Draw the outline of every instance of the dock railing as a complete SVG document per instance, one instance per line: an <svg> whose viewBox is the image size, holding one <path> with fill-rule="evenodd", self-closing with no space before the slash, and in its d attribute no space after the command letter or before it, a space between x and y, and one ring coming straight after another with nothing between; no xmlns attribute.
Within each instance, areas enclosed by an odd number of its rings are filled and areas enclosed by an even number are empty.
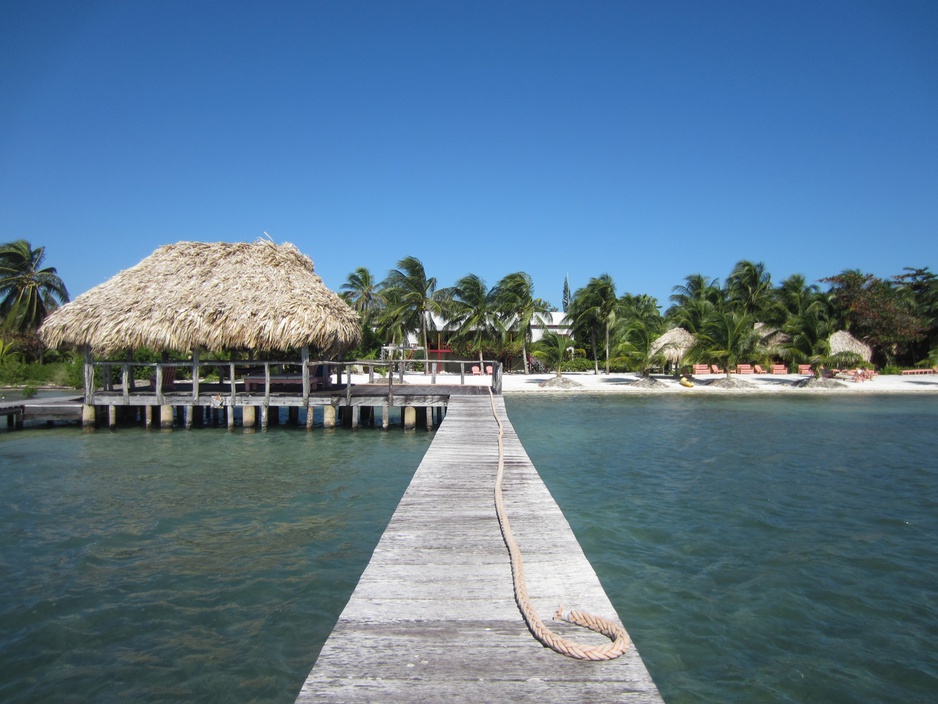
<svg viewBox="0 0 938 704"><path fill-rule="evenodd" d="M456 385L457 373L441 369L458 368L458 385L463 386L478 377L480 384L489 385L496 394L502 393L503 364L495 360L371 360L285 360L199 360L197 356L191 360L159 362L107 361L85 361L85 403L93 406L97 392L102 391L110 395L119 390L125 404L129 404L132 396L154 394L158 404L164 404L166 392L172 392L177 403L184 391L176 386L179 381L191 382L191 403L198 404L203 392L212 396L230 395L230 405L236 405L237 393L263 392L264 402L269 403L273 389L295 391L307 401L312 393L322 390L344 390L348 398L356 384L386 383L391 394L395 381L403 383L406 375L421 373L421 383L432 385ZM146 379L135 378L137 369L151 370ZM207 381L211 374L207 369L217 372L218 381ZM367 375L367 382L353 380L353 376ZM100 384L96 380L95 370L100 370Z"/></svg>

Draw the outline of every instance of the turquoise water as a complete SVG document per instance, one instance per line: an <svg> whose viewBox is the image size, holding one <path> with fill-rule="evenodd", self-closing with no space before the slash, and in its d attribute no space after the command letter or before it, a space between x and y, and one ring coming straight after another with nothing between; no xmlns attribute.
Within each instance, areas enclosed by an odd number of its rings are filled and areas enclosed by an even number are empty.
<svg viewBox="0 0 938 704"><path fill-rule="evenodd" d="M0 566L4 595L0 603L0 702L292 702L354 586L432 437L429 433L280 430L251 434L214 429L147 433L137 428L87 434L71 427L0 434Z"/></svg>
<svg viewBox="0 0 938 704"><path fill-rule="evenodd" d="M938 528L937 401L921 397L713 398L508 397L508 412L529 453L566 514L669 704L681 702L931 702L938 698ZM0 433L0 562L4 591L0 606L0 702L292 702L430 441L430 433L278 429L252 434L215 429L161 433L131 429L87 434L71 427Z"/></svg>
<svg viewBox="0 0 938 704"><path fill-rule="evenodd" d="M856 398L621 398L507 399L509 415L533 461L565 512L668 704L693 702L938 702L938 438L938 399L880 396Z"/></svg>

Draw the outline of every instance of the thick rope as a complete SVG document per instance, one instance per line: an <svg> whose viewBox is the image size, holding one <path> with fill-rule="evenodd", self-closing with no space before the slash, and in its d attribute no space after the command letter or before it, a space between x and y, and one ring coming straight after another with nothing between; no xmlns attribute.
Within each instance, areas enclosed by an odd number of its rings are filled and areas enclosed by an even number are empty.
<svg viewBox="0 0 938 704"><path fill-rule="evenodd" d="M519 546L513 535L502 499L502 483L504 472L504 427L498 415L493 392L489 389L492 411L498 426L498 467L495 484L495 504L497 516L503 537L509 552L516 603L532 635L545 646L559 653L576 659L597 661L614 659L626 652L630 645L630 639L623 627L609 620L578 610L566 610L562 607L555 613L554 620L562 620L592 630L609 638L611 642L597 646L579 644L551 631L541 620L529 599L527 591L522 558Z"/></svg>

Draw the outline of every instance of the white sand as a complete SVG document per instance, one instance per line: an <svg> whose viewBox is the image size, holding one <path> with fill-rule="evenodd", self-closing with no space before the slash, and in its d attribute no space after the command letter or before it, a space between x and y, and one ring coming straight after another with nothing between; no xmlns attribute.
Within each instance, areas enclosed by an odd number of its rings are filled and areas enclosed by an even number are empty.
<svg viewBox="0 0 938 704"><path fill-rule="evenodd" d="M725 375L707 374L694 377L694 388L684 388L671 376L653 375L662 384L653 388L640 388L631 386L638 378L637 374L627 373L600 374L586 373L565 373L564 377L581 384L580 388L567 389L543 388L538 383L551 378L555 374L506 374L503 378L503 393L593 393L670 394L674 393L697 394L784 393L788 394L919 393L938 393L938 374L916 375L878 375L873 380L860 382L841 381L843 388L796 388L795 384L805 379L804 375L732 375L732 379L750 382L754 388L728 389L708 385L711 381L725 379Z"/></svg>
<svg viewBox="0 0 938 704"><path fill-rule="evenodd" d="M653 388L642 388L631 385L640 378L633 373L594 374L590 372L564 373L565 378L577 383L578 388L562 389L540 386L540 382L554 378L555 374L504 374L503 379L503 392L507 394L526 393L542 393L560 394L583 393L662 394L749 394L754 393L817 394L938 393L938 374L916 375L878 375L873 380L864 382L840 381L842 388L798 388L794 385L806 379L805 375L732 375L733 379L751 383L753 388L729 389L708 385L713 381L725 379L725 374L707 374L694 377L694 388L683 388L673 376L653 375L660 384ZM463 382L468 385L491 385L491 377L487 375L476 376L466 375ZM405 382L411 384L428 384L430 378L421 373L407 372ZM460 384L460 374L444 374L437 374L437 384ZM353 383L367 383L368 375L352 374ZM394 383L399 383L396 375Z"/></svg>

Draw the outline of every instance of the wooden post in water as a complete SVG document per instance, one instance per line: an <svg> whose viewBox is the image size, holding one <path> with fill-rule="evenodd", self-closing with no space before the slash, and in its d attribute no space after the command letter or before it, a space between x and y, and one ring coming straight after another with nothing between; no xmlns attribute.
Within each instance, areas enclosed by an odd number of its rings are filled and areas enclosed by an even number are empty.
<svg viewBox="0 0 938 704"><path fill-rule="evenodd" d="M114 405L109 405L108 408L108 426L110 430L116 429L117 423L117 407Z"/></svg>
<svg viewBox="0 0 938 704"><path fill-rule="evenodd" d="M160 406L160 427L163 429L172 429L174 425L174 410L172 405L164 404Z"/></svg>
<svg viewBox="0 0 938 704"><path fill-rule="evenodd" d="M335 406L331 405L327 405L323 407L323 424L325 429L335 429L336 410Z"/></svg>
<svg viewBox="0 0 938 704"><path fill-rule="evenodd" d="M94 429L96 422L96 411L94 405L85 403L82 407L82 424L83 428L87 428Z"/></svg>
<svg viewBox="0 0 938 704"><path fill-rule="evenodd" d="M269 406L265 404L261 406L261 430L265 432L268 428L269 422Z"/></svg>
<svg viewBox="0 0 938 704"><path fill-rule="evenodd" d="M256 424L256 407L251 405L246 405L242 407L243 428L253 428Z"/></svg>
<svg viewBox="0 0 938 704"><path fill-rule="evenodd" d="M313 429L314 419L314 407L307 402L306 409L307 414L306 417L306 430L309 431Z"/></svg>
<svg viewBox="0 0 938 704"><path fill-rule="evenodd" d="M390 408L389 403L384 403L382 407L382 430L389 430Z"/></svg>
<svg viewBox="0 0 938 704"><path fill-rule="evenodd" d="M184 409L184 427L188 430L192 428L194 420L193 416L195 407L191 404L188 404L183 407Z"/></svg>
<svg viewBox="0 0 938 704"><path fill-rule="evenodd" d="M144 408L144 422L146 430L151 430L153 422L153 405L146 405Z"/></svg>
<svg viewBox="0 0 938 704"><path fill-rule="evenodd" d="M405 430L411 430L416 428L416 409L412 406L404 406L402 409L402 416L403 426Z"/></svg>

